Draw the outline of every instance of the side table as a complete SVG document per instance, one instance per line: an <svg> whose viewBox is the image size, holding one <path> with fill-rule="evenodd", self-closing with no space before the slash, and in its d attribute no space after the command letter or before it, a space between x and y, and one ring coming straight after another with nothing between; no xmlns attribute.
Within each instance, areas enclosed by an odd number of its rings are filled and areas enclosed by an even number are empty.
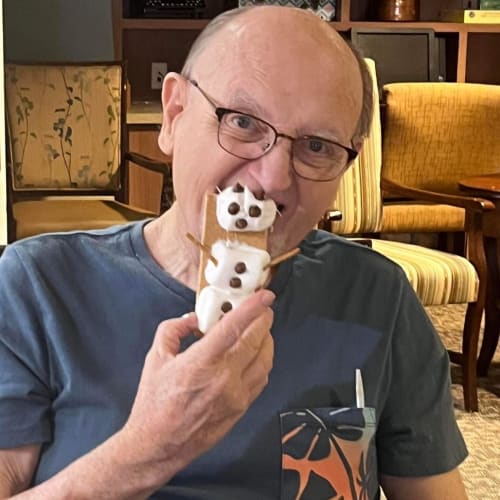
<svg viewBox="0 0 500 500"><path fill-rule="evenodd" d="M486 258L487 262L487 285L485 311L485 322L484 335L477 365L477 371L479 376L486 376L497 346L500 334L500 173L481 175L481 176L468 177L459 181L459 187L463 191L492 201L496 205L494 210L483 213L483 232Z"/></svg>

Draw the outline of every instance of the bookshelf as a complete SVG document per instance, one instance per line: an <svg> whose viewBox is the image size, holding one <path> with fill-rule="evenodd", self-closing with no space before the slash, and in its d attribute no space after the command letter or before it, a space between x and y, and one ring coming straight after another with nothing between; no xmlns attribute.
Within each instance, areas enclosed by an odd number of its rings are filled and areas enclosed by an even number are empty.
<svg viewBox="0 0 500 500"><path fill-rule="evenodd" d="M446 81L500 84L500 24L475 24L440 22L439 18L441 9L454 9L462 7L462 1L444 0L420 0L420 20L416 22L380 22L374 19L374 0L340 0L340 10L337 21L330 22L331 27L348 37L350 28L429 28L434 30L444 50L446 69ZM132 101L149 101L158 102L160 98L160 91L150 89L151 62L167 61L169 71L180 71L191 44L199 33L208 23L209 19L137 19L123 17L123 0L112 0L115 57L127 59L129 63L129 79L132 90ZM150 133L159 133L157 128Z"/></svg>
<svg viewBox="0 0 500 500"><path fill-rule="evenodd" d="M339 21L329 23L333 28L347 34L351 27L380 28L432 28L443 42L446 48L447 80L451 81L500 84L500 24L474 24L439 22L439 14L441 9L455 8L457 2L446 0L421 0L420 22L379 22L373 19L373 0L341 0ZM115 56L129 60L129 78L131 83L133 100L159 100L159 91L150 90L150 62L167 60L170 70L179 71L192 42L200 31L207 25L209 19L135 19L123 17L123 0L113 0Z"/></svg>

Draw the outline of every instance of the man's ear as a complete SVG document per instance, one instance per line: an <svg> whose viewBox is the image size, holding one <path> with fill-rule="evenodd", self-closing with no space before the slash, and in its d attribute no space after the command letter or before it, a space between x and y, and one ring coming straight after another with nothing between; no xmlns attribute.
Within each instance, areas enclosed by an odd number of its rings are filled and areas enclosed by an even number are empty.
<svg viewBox="0 0 500 500"><path fill-rule="evenodd" d="M363 146L366 137L357 135L358 136L353 137L352 142L353 149L359 152L360 152Z"/></svg>
<svg viewBox="0 0 500 500"><path fill-rule="evenodd" d="M161 129L158 140L159 147L167 156L171 158L173 153L173 138L176 121L184 109L186 96L186 81L180 74L171 72L164 77L162 92L162 122Z"/></svg>

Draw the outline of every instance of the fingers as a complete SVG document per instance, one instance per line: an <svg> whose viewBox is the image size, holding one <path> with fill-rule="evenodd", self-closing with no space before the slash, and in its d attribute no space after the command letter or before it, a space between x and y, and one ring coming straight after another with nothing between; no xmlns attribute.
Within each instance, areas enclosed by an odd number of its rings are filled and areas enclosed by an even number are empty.
<svg viewBox="0 0 500 500"><path fill-rule="evenodd" d="M195 313L190 313L182 317L163 321L157 328L151 351L165 361L174 357L179 353L181 340L197 328L197 319Z"/></svg>
<svg viewBox="0 0 500 500"><path fill-rule="evenodd" d="M242 374L242 382L245 387L248 387L250 401L255 400L267 384L269 374L273 365L274 349L274 342L272 336L268 334L263 341L259 351L252 361L245 369Z"/></svg>

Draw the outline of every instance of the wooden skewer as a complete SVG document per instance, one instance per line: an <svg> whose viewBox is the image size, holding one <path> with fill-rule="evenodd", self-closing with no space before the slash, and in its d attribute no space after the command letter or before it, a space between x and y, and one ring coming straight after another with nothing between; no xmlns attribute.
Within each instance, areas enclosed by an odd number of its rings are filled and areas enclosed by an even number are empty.
<svg viewBox="0 0 500 500"><path fill-rule="evenodd" d="M268 263L263 269L265 270L278 264L300 253L300 248L297 247L275 258Z"/></svg>
<svg viewBox="0 0 500 500"><path fill-rule="evenodd" d="M211 251L210 247L209 247L196 239L192 234L188 233L186 233L186 235L191 242L192 242L202 250L212 262L216 267L218 264L218 262L216 258L211 255Z"/></svg>

